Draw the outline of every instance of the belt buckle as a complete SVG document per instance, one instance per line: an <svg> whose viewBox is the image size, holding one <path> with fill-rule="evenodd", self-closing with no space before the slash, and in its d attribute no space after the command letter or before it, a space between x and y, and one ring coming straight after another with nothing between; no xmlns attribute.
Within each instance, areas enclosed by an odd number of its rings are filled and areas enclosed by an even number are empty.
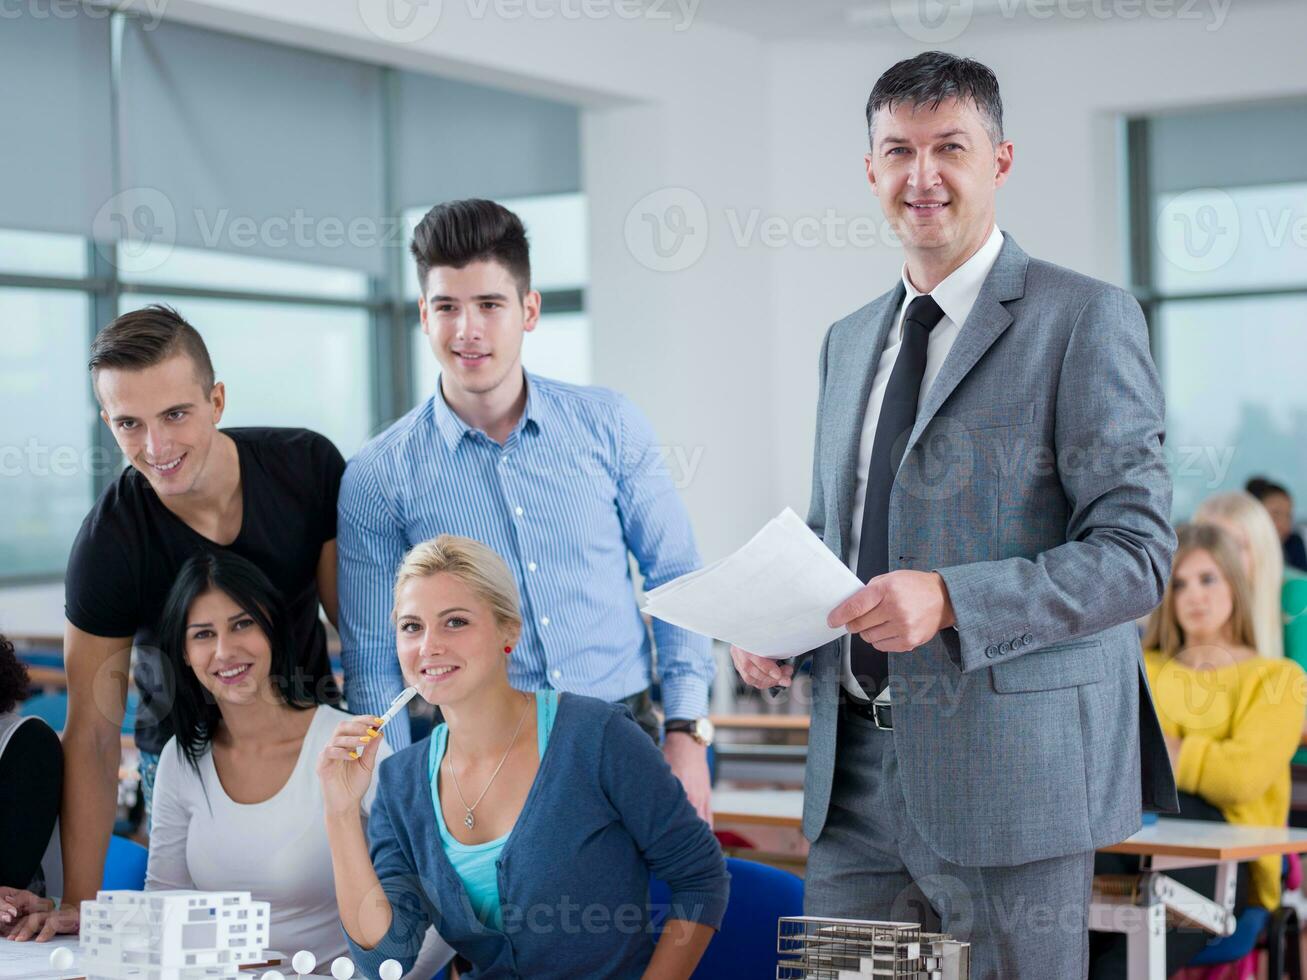
<svg viewBox="0 0 1307 980"><path fill-rule="evenodd" d="M875 698L871 706L873 722L878 730L887 731L893 731L892 716L892 701L888 684Z"/></svg>

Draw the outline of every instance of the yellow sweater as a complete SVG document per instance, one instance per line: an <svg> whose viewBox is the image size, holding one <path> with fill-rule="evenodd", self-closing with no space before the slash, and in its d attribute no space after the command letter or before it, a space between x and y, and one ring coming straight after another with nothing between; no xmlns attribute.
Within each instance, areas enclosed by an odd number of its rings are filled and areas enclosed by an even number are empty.
<svg viewBox="0 0 1307 980"><path fill-rule="evenodd" d="M1290 800L1290 761L1299 744L1307 701L1307 675L1293 660L1256 657L1225 667L1209 670L1193 670L1152 649L1144 654L1147 672L1163 731L1183 739L1175 774L1178 789L1200 796L1221 810L1228 823L1255 826L1285 826ZM1282 857L1269 855L1251 864L1249 901L1273 910L1280 904Z"/></svg>

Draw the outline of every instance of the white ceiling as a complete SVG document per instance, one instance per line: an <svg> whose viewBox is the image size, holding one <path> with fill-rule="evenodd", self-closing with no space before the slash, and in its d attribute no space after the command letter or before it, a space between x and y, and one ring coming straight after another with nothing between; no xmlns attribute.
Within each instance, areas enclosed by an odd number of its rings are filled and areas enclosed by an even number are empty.
<svg viewBox="0 0 1307 980"><path fill-rule="evenodd" d="M802 39L848 40L871 39L897 40L910 44L936 42L942 47L958 36L946 26L951 15L955 24L965 24L966 31L991 31L1018 24L1073 28L1108 17L1122 20L1141 19L1139 15L1151 8L1167 12L1162 15L1179 20L1224 18L1233 6L1299 3L1303 0L700 0L694 17L769 40ZM644 0L648 4L674 11L694 0ZM896 16L909 18L909 34L901 28ZM925 30L914 31L911 22L924 20ZM931 25L941 25L933 37Z"/></svg>

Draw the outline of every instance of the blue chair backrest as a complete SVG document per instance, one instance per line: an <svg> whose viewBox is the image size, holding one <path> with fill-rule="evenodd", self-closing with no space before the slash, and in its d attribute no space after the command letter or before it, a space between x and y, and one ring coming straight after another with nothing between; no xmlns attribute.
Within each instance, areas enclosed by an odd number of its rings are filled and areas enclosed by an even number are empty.
<svg viewBox="0 0 1307 980"><path fill-rule="evenodd" d="M37 694L20 703L18 711L22 716L35 716L43 719L57 732L62 732L66 726L68 709L68 695L66 691ZM129 689L127 696L124 716L121 728L122 733L129 735L134 733L136 716L140 701L139 695L135 689Z"/></svg>
<svg viewBox="0 0 1307 980"><path fill-rule="evenodd" d="M66 692L37 694L20 703L18 711L22 716L42 718L55 732L62 732L66 725L68 706L68 696Z"/></svg>
<svg viewBox="0 0 1307 980"><path fill-rule="evenodd" d="M1210 940L1207 946L1188 962L1193 966L1211 966L1234 962L1248 955L1256 946L1257 942L1269 919L1270 913L1267 909L1251 905L1237 915L1235 932L1228 936Z"/></svg>
<svg viewBox="0 0 1307 980"><path fill-rule="evenodd" d="M18 651L17 656L24 663L28 665L63 670L65 665L62 649L48 648L30 648Z"/></svg>
<svg viewBox="0 0 1307 980"><path fill-rule="evenodd" d="M136 717L140 702L140 695L134 687L128 690L125 705L125 710L121 728L122 734L131 735L135 733Z"/></svg>
<svg viewBox="0 0 1307 980"><path fill-rule="evenodd" d="M145 884L148 859L148 850L137 842L113 834L110 838L101 886L102 890L142 890Z"/></svg>
<svg viewBox="0 0 1307 980"><path fill-rule="evenodd" d="M719 980L731 977L775 977L778 959L776 951L777 920L783 916L803 915L803 880L793 873L739 858L727 858L727 864L731 877L730 899L720 931L714 936L693 976L693 980ZM652 917L659 932L666 915L670 893L666 883L651 878L650 887L651 906L657 911Z"/></svg>

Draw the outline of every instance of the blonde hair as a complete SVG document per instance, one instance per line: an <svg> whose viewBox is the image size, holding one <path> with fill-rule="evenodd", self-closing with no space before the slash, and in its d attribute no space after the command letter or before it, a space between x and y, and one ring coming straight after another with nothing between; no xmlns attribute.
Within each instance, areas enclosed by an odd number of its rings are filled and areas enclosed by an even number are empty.
<svg viewBox="0 0 1307 980"><path fill-rule="evenodd" d="M1223 519L1235 524L1243 531L1249 551L1251 570L1249 586L1251 604L1250 611L1258 654L1270 658L1284 657L1283 634L1282 593L1284 569L1282 546L1272 521L1264 506L1254 496L1242 491L1235 491L1212 496L1203 501L1197 509L1195 520L1199 522L1209 521L1213 518Z"/></svg>
<svg viewBox="0 0 1307 980"><path fill-rule="evenodd" d="M1175 612L1174 597L1174 572L1189 555L1197 551L1207 552L1219 568L1231 591L1232 607L1229 623L1233 644L1256 648L1255 636L1250 614L1249 590L1237 544L1226 531L1213 524L1186 524L1177 528L1178 545L1172 564L1172 577L1167 583L1161 603L1149 618L1143 642L1145 649L1158 649L1168 656L1174 656L1187 643Z"/></svg>
<svg viewBox="0 0 1307 980"><path fill-rule="evenodd" d="M448 574L459 580L490 606L497 624L508 633L519 633L522 623L516 583L506 563L495 551L474 539L446 534L419 544L409 551L398 570L394 588L394 601L396 611L403 587L413 579L430 577L440 573Z"/></svg>

